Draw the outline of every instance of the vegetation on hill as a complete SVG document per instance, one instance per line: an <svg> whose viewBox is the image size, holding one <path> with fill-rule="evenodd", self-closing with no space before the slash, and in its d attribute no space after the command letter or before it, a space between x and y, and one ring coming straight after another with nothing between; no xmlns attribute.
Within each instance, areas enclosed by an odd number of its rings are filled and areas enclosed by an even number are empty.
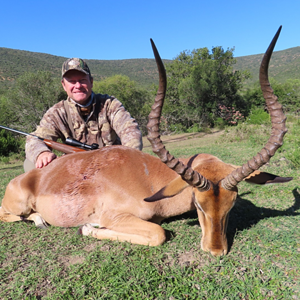
<svg viewBox="0 0 300 300"><path fill-rule="evenodd" d="M265 108L264 100L258 82L258 77L256 73L254 83L244 84L249 80L249 75L259 68L261 55L238 58L234 59L232 48L225 51L220 47L214 47L210 52L207 48L203 48L182 52L172 61L165 61L168 78L168 84L166 100L163 112L161 127L163 132L193 132L216 126L220 128L229 125L236 125L246 119L250 115L262 115ZM0 124L29 132L33 131L46 110L55 103L67 97L60 85L60 68L65 58L40 53L0 48ZM87 60L94 77L94 91L109 94L116 97L123 103L125 107L138 122L143 133L146 134L147 117L156 93L158 78L156 63L151 59L141 60L131 60L109 61ZM286 113L299 113L300 99L300 46L283 51L275 52L272 57L269 69L270 80L275 93L279 97ZM10 84L10 88L1 87L1 84Z"/></svg>
<svg viewBox="0 0 300 300"><path fill-rule="evenodd" d="M30 72L34 73L38 71L49 71L55 77L59 77L62 64L65 60L65 58L42 53L38 53L26 51L10 49L6 48L0 48L0 87L6 84L6 85L12 83L19 77L25 73Z"/></svg>
<svg viewBox="0 0 300 300"><path fill-rule="evenodd" d="M48 71L52 73L54 77L60 78L61 74L61 68L62 64L67 58L40 53L4 48L0 48L0 88L11 86L12 83L20 76L27 72ZM91 70L93 76L95 80L99 80L116 75L126 75L132 80L136 81L140 86L145 87L149 86L154 83L156 84L158 79L156 63L154 59L128 59L124 60L86 60ZM164 60L165 64L170 60Z"/></svg>
<svg viewBox="0 0 300 300"><path fill-rule="evenodd" d="M273 78L280 83L284 83L287 79L300 79L300 47L296 47L288 49L281 51L274 51L270 65L269 70L269 75ZM254 83L258 80L259 72L259 68L263 55L264 54L256 54L258 55L253 55L238 57L236 59L237 62L234 68L236 70L248 70L251 74L250 78L246 81L246 85L251 85L249 84Z"/></svg>
<svg viewBox="0 0 300 300"><path fill-rule="evenodd" d="M61 65L66 58L47 54L12 49L0 47L0 88L10 86L13 81L25 72L50 71L54 76L59 78L61 73ZM156 64L154 59L137 59L115 60L96 60L87 60L95 80L100 80L115 75L125 75L136 82L143 87L147 87L157 83L158 78ZM296 47L285 50L273 52L272 61L270 68L270 76L274 78L279 82L282 83L289 79L300 79L300 47ZM258 54L248 56L236 57L236 64L234 67L235 70L243 71L248 70L252 76L245 82L247 85L257 81L259 67L263 54ZM163 60L166 65L172 60Z"/></svg>

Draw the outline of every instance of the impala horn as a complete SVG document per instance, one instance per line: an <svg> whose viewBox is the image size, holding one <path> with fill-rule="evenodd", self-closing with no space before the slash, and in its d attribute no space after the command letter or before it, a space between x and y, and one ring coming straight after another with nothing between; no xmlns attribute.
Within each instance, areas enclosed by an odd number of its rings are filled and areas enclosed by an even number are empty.
<svg viewBox="0 0 300 300"><path fill-rule="evenodd" d="M262 165L266 164L275 153L278 148L282 146L284 136L287 131L285 124L286 118L282 109L282 105L278 102L278 98L274 94L273 90L270 85L268 77L268 70L269 62L282 27L280 26L268 48L261 62L259 78L262 92L263 92L263 96L266 102L267 108L271 118L272 128L271 135L266 144L258 154L241 167L238 168L222 180L221 184L225 189L230 190L254 171L259 169Z"/></svg>
<svg viewBox="0 0 300 300"><path fill-rule="evenodd" d="M161 160L164 163L170 168L179 174L182 178L186 182L202 191L208 190L210 188L210 184L208 180L200 174L191 168L186 166L167 151L160 137L159 126L162 109L166 92L167 81L165 68L155 45L152 39L150 39L155 58L159 73L159 85L156 97L150 113L148 117L148 125L147 123L148 136L147 137L152 146L153 151Z"/></svg>

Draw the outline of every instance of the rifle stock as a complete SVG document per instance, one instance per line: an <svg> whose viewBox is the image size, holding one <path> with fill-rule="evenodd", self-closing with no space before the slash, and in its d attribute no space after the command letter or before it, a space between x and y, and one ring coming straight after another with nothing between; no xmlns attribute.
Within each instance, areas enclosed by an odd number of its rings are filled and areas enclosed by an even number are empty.
<svg viewBox="0 0 300 300"><path fill-rule="evenodd" d="M87 150L80 148L68 145L61 143L46 139L43 139L43 142L50 148L64 153L67 154L79 152L83 152L87 151Z"/></svg>

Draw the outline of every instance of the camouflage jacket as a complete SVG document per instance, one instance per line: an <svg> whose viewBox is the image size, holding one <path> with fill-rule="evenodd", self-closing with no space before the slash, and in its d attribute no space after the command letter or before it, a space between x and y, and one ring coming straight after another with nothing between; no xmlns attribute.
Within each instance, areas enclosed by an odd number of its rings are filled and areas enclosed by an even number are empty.
<svg viewBox="0 0 300 300"><path fill-rule="evenodd" d="M75 136L72 135L72 131L69 127L68 122L68 115L65 108L64 101L60 101L48 110L43 117L36 131L32 133L37 136L55 141L60 138L64 142L67 137L72 137L83 143L89 144L96 143L103 146L107 146L115 144L121 144L135 149L142 150L142 135L136 122L125 109L121 102L115 98L107 95L97 94L92 93L93 98L92 109L86 120L81 116L79 106L69 98L66 100L69 108L69 115L74 129L73 131ZM35 163L37 158L42 152L49 151L49 149L41 140L28 136L26 143L26 158Z"/></svg>

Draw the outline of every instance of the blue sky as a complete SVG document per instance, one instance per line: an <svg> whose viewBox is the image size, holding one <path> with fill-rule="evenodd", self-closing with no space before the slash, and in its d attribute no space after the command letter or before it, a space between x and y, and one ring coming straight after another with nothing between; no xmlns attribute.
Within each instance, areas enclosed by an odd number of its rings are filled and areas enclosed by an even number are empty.
<svg viewBox="0 0 300 300"><path fill-rule="evenodd" d="M154 40L162 58L167 59L173 59L182 51L206 47L210 49L215 46L221 46L225 49L234 47L234 57L264 53L279 26L283 26L275 51L283 50L300 45L300 0L253 0L249 1L223 0L208 1L198 0L183 1L155 0L123 0L107 1L97 0L81 1L45 0L41 1L25 0L11 1L1 3L1 11L0 26L1 30L0 47L39 52L66 57L80 57L86 59L112 59L153 58L149 38Z"/></svg>

